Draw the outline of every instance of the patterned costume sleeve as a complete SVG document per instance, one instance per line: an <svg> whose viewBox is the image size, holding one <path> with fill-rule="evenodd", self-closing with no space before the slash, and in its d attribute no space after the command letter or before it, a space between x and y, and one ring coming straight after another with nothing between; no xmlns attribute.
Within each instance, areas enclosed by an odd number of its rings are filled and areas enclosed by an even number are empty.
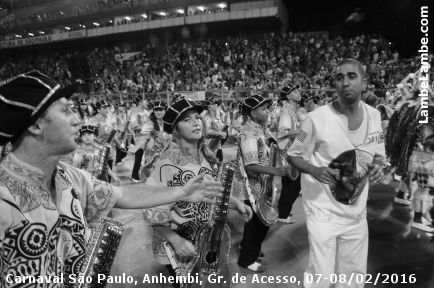
<svg viewBox="0 0 434 288"><path fill-rule="evenodd" d="M171 205L167 204L168 205L164 205L153 207L154 208L143 209L144 219L151 225L161 225L170 226L170 221L172 220L171 215ZM147 185L158 186L167 186L167 183L164 178L165 178L164 172L167 172L168 169L161 168L162 161L158 159L155 163L152 171L146 182Z"/></svg>
<svg viewBox="0 0 434 288"><path fill-rule="evenodd" d="M74 184L79 190L81 204L83 208L85 218L91 226L97 223L100 218L106 217L115 204L120 195L118 188L113 186L106 182L97 179L85 171L69 166L64 165L65 170L71 177Z"/></svg>
<svg viewBox="0 0 434 288"><path fill-rule="evenodd" d="M3 200L10 200L10 202L13 202L13 199L9 198L10 194L8 190L5 186L0 186L0 212L1 210L0 217L0 255L4 255L2 250L4 238L7 231L13 224L14 215L13 214L13 207L5 201ZM0 269L2 266L1 262L0 263ZM2 257L0 257L0 261L1 261L2 261Z"/></svg>
<svg viewBox="0 0 434 288"><path fill-rule="evenodd" d="M241 132L240 137L240 144L245 167L246 165L259 164L258 148L257 141L257 136L254 132L249 130L250 131L245 131Z"/></svg>

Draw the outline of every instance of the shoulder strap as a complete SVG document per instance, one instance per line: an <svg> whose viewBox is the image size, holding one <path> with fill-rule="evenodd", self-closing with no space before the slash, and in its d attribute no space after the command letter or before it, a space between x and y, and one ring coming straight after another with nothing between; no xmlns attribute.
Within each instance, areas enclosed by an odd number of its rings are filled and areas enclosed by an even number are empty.
<svg viewBox="0 0 434 288"><path fill-rule="evenodd" d="M256 206L256 200L251 191L249 183L247 174L244 168L245 167L244 164L241 147L242 146L238 145L238 149L240 150L239 161L239 165L240 173L243 179L245 185L246 191L248 195L249 201L254 212L257 213L258 213Z"/></svg>
<svg viewBox="0 0 434 288"><path fill-rule="evenodd" d="M171 266L175 272L176 275L178 276L182 276L182 273L181 268L178 264L176 260L175 255L176 255L173 249L169 243L165 240L163 240L162 243L164 246L164 248Z"/></svg>

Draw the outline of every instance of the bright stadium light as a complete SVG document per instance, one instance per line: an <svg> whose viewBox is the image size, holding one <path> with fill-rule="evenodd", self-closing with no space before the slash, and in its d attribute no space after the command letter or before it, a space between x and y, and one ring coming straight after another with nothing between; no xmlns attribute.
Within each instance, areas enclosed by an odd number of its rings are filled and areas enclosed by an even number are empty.
<svg viewBox="0 0 434 288"><path fill-rule="evenodd" d="M99 25L100 27L100 24L96 22L93 22L93 25L98 27Z"/></svg>
<svg viewBox="0 0 434 288"><path fill-rule="evenodd" d="M206 9L202 6L198 6L198 8L197 6L198 10L200 10L202 12Z"/></svg>
<svg viewBox="0 0 434 288"><path fill-rule="evenodd" d="M66 31L67 29L68 31L72 29L71 28L67 26L64 27Z"/></svg>
<svg viewBox="0 0 434 288"><path fill-rule="evenodd" d="M38 31L39 34L44 35L46 33L43 31Z"/></svg>
<svg viewBox="0 0 434 288"><path fill-rule="evenodd" d="M141 16L145 19L147 19L148 15L147 17L147 14L142 14Z"/></svg>
<svg viewBox="0 0 434 288"><path fill-rule="evenodd" d="M220 3L217 5L220 9L224 9L226 6L226 4L224 3Z"/></svg>
<svg viewBox="0 0 434 288"><path fill-rule="evenodd" d="M176 11L180 14L184 14L184 10L183 9L179 9Z"/></svg>
<svg viewBox="0 0 434 288"><path fill-rule="evenodd" d="M22 38L22 36L18 34L15 34L15 37L18 38Z"/></svg>
<svg viewBox="0 0 434 288"><path fill-rule="evenodd" d="M160 12L159 14L164 17L165 16L168 14L164 12Z"/></svg>
<svg viewBox="0 0 434 288"><path fill-rule="evenodd" d="M123 18L126 20L129 21L131 20L131 17L127 16Z"/></svg>
<svg viewBox="0 0 434 288"><path fill-rule="evenodd" d="M29 32L28 35L33 37L34 35L34 34Z"/></svg>

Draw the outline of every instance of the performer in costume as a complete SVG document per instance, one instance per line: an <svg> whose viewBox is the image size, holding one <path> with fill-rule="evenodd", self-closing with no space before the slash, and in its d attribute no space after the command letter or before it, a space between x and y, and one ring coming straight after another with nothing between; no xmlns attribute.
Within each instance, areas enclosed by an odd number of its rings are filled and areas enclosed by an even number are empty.
<svg viewBox="0 0 434 288"><path fill-rule="evenodd" d="M112 207L131 209L142 209L175 201L199 201L214 202L206 197L216 197L224 190L218 182L199 183L203 177L197 177L182 187L173 188L138 185L114 187L108 183L100 181L86 172L59 161L59 157L73 151L77 145L75 141L80 121L71 108L72 104L68 99L75 90L74 86L62 87L47 76L37 71L31 71L12 78L0 84L0 146L11 142L14 150L0 161L0 286L5 288L22 287L22 283L8 283L5 276L11 274L22 279L25 276L64 277L81 272L81 265L86 254L85 231L87 225L93 226L102 217L106 216ZM31 288L47 288L46 283L32 283L25 286ZM64 283L51 283L50 287L64 287Z"/></svg>
<svg viewBox="0 0 434 288"><path fill-rule="evenodd" d="M233 184L232 196L244 201L248 205L252 205L249 201L249 191L252 195L256 199L261 187L260 174L274 175L283 177L289 173L289 167L281 167L279 168L269 167L269 149L267 145L267 138L264 131L266 127L268 118L268 107L271 103L271 99L266 99L259 95L254 95L245 99L242 105L243 121L240 133L240 143L239 158L241 156L245 167L241 167L241 160L236 166L246 170L250 190L246 189L243 170L236 171L235 176L236 178ZM257 215L254 213L252 219L244 225L244 231L240 254L237 265L255 272L261 272L265 271L265 267L260 263L258 259L261 253L261 245L270 227L263 224Z"/></svg>
<svg viewBox="0 0 434 288"><path fill-rule="evenodd" d="M124 159L128 153L126 152L129 148L129 139L133 138L128 136L132 135L130 127L131 120L129 116L125 105L121 103L115 103L115 111L114 116L116 120L118 133L118 138L120 145L119 147L116 147L116 153L115 164L120 166L124 165Z"/></svg>
<svg viewBox="0 0 434 288"><path fill-rule="evenodd" d="M413 199L412 203L413 215L412 227L430 233L434 232L433 224L433 220L431 216L430 210L434 209L433 207L434 193L434 177L432 176L434 172L434 130L432 130L433 126L429 128L430 129L429 134L426 138L422 140L423 152L416 148L413 152L409 160L410 187L412 191Z"/></svg>
<svg viewBox="0 0 434 288"><path fill-rule="evenodd" d="M427 109L422 107L418 91L414 91L414 97L409 99L396 111L391 116L386 136L386 152L389 157L391 165L395 169L395 173L402 176L394 201L401 204L408 205L412 205L414 212L413 216L412 227L428 232L434 232L431 221L429 210L431 206L426 204L430 202L429 190L431 186L429 179L431 166L428 162L431 153L429 141L428 140L434 132L434 119L429 117L427 123L419 123L422 110ZM434 111L434 105L428 104L428 115L433 115ZM432 91L428 91L432 96Z"/></svg>
<svg viewBox="0 0 434 288"><path fill-rule="evenodd" d="M84 125L80 130L79 145L75 151L71 153L72 161L72 165L77 168L82 169L90 173L91 175L96 176L100 160L102 147L95 142L95 138L98 134L97 128L92 125ZM120 184L120 179L114 174L112 170L108 167L108 174L113 180L116 184Z"/></svg>
<svg viewBox="0 0 434 288"><path fill-rule="evenodd" d="M148 112L147 102L143 97L142 95L136 95L133 99L133 103L137 106L131 109L131 126L136 132L140 132L140 128L141 129L143 124L147 121L150 114L149 110Z"/></svg>
<svg viewBox="0 0 434 288"><path fill-rule="evenodd" d="M386 149L386 153L390 161L391 166L394 170L394 174L401 176L400 183L396 189L397 194L396 195L394 201L400 204L407 205L411 205L411 192L409 187L410 181L408 173L408 161L414 148L415 130L410 130L410 126L414 129L417 124L420 107L415 99L411 99L402 104L392 115L390 119L385 139ZM411 149L408 149L409 146L407 142L412 139Z"/></svg>
<svg viewBox="0 0 434 288"><path fill-rule="evenodd" d="M301 97L299 90L300 86L285 86L280 93L280 98L283 103L280 115L277 139L279 148L285 155L298 133L301 124L297 116L298 102L300 101ZM295 179L291 179L289 175L287 175L282 178L282 193L279 202L279 216L278 221L282 223L294 223L291 212L294 203L300 194L301 189L300 182L300 175Z"/></svg>
<svg viewBox="0 0 434 288"><path fill-rule="evenodd" d="M185 185L185 181L197 175L204 174L216 179L217 173L216 167L217 159L204 143L204 126L199 113L204 109L192 101L185 99L180 99L169 108L163 117L164 125L164 131L172 135L172 141L170 147L162 152L154 164L150 176L147 180L147 184L173 187ZM154 252L159 262L167 267L173 276L175 272L170 264L170 258L178 263L188 262L196 253L195 244L196 235L202 225L206 223L213 214L214 205L203 203L194 204L183 202L177 202L172 205L166 205L144 210L145 219L153 226L155 232L154 243ZM251 209L240 201L231 197L228 207L238 210L247 221L251 215ZM175 255L171 254L164 242L170 243ZM176 283L175 287L179 287Z"/></svg>
<svg viewBox="0 0 434 288"><path fill-rule="evenodd" d="M149 119L149 114L147 110L146 103L141 95L134 96L134 103L138 106L131 110L131 128L133 129L135 137L135 144L130 151L135 154L135 159L132 172L131 179L134 182L140 182L140 178L139 173L141 162L143 156L144 146L147 141L148 143L148 137L142 134L142 129L145 124Z"/></svg>
<svg viewBox="0 0 434 288"><path fill-rule="evenodd" d="M171 142L171 135L163 130L163 117L167 108L166 104L162 101L154 101L152 104L152 112L147 122L143 125L141 133L146 140L143 145L141 156L139 150L135 155L140 158L135 159L134 165L139 165L139 167L133 166L133 172L140 167L139 176L141 181L146 181L147 177L149 177L153 164L160 154Z"/></svg>
<svg viewBox="0 0 434 288"><path fill-rule="evenodd" d="M112 129L117 129L117 125L116 118L109 112L110 104L106 101L101 101L97 103L98 113L92 120L93 125L97 127L98 132L98 136L96 142L101 145L105 145L109 135ZM117 149L125 150L125 147L122 147L118 139L118 135L116 135L111 144L110 157L109 155L108 165L110 169L113 169L113 164L115 157Z"/></svg>
<svg viewBox="0 0 434 288"><path fill-rule="evenodd" d="M203 114L203 120L205 124L206 130L206 134L207 138L206 143L211 150L216 156L219 162L223 161L223 155L221 147L222 145L222 140L227 137L227 131L228 125L226 125L225 120L221 117L221 113L218 112L218 106L220 102L216 99L209 99L209 104L207 110ZM226 131L223 130L226 129Z"/></svg>

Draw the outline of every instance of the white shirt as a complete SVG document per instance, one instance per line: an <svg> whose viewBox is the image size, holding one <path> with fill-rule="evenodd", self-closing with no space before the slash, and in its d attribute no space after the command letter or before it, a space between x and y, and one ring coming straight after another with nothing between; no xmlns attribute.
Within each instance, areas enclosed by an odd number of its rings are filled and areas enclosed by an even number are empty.
<svg viewBox="0 0 434 288"><path fill-rule="evenodd" d="M313 165L319 167L326 167L341 154L346 151L356 149L357 157L357 171L360 176L364 176L367 172L367 164L372 163L374 154L385 155L383 134L381 124L381 117L379 111L360 101L363 109L364 119L360 127L354 131L349 131L346 117L334 109L331 103L321 107L307 114L306 120L302 123L301 131L287 153L291 156L301 157ZM335 199L328 184L321 183L309 174L302 173L301 180L301 186L303 193L303 206L307 217L313 217L319 221L341 224L354 224L366 218L366 203L369 186L367 181L360 183L358 189L362 189L360 196L353 204L349 205L342 204Z"/></svg>

